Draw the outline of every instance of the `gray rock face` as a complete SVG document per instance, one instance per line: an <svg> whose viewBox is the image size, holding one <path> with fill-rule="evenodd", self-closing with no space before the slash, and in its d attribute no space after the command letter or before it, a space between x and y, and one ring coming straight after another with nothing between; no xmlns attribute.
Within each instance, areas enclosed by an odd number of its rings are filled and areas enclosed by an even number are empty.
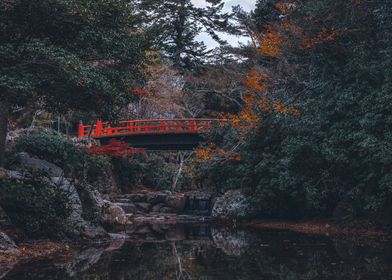
<svg viewBox="0 0 392 280"><path fill-rule="evenodd" d="M125 212L125 213L130 214L139 212L138 211L138 210L135 204L133 203L115 203L114 205L121 207Z"/></svg>
<svg viewBox="0 0 392 280"><path fill-rule="evenodd" d="M66 179L62 177L52 177L51 180L52 184L62 190L67 191L70 204L71 213L66 223L66 229L70 234L78 236L89 239L96 239L107 238L108 236L107 232L103 228L96 226L91 225L90 223L84 220L82 216L83 210L83 206L76 188L71 182ZM101 198L97 198L98 201Z"/></svg>
<svg viewBox="0 0 392 280"><path fill-rule="evenodd" d="M152 213L159 213L161 209L161 208L165 207L165 204L161 203L154 205L151 210Z"/></svg>
<svg viewBox="0 0 392 280"><path fill-rule="evenodd" d="M152 213L156 214L161 213L176 213L180 214L185 212L187 197L185 194L173 194L157 191L159 192L144 192L128 194L125 194L117 196L115 204L123 208L127 214L133 213L134 214L148 214Z"/></svg>
<svg viewBox="0 0 392 280"><path fill-rule="evenodd" d="M254 212L249 206L245 197L240 190L231 190L227 192L221 197L217 198L212 210L212 217L216 219L227 220L232 220L243 219L248 217Z"/></svg>
<svg viewBox="0 0 392 280"><path fill-rule="evenodd" d="M146 194L146 201L151 204L154 204L161 203L165 202L167 195L167 194L159 192L151 192Z"/></svg>
<svg viewBox="0 0 392 280"><path fill-rule="evenodd" d="M78 220L82 220L81 216L83 211L82 204L78 193L75 187L71 182L66 179L62 177L53 177L49 179L51 180L49 184L62 190L66 192L70 203L71 212L70 219L77 221Z"/></svg>
<svg viewBox="0 0 392 280"><path fill-rule="evenodd" d="M175 213L177 212L176 209L175 209L168 207L163 207L161 208L160 208L159 212L162 213Z"/></svg>
<svg viewBox="0 0 392 280"><path fill-rule="evenodd" d="M152 207L153 206L149 203L145 203L141 202L139 203L135 203L136 207L141 211L147 213L149 212Z"/></svg>
<svg viewBox="0 0 392 280"><path fill-rule="evenodd" d="M31 157L29 154L23 152L18 154L17 153L16 159L17 157L17 163L21 168L29 170L37 171L41 171L45 172L51 176L58 177L64 176L63 175L63 170L59 167L56 165L49 162Z"/></svg>
<svg viewBox="0 0 392 280"><path fill-rule="evenodd" d="M95 226L84 220L82 216L83 210L83 206L76 188L70 181L62 176L63 172L60 168L46 161L32 158L27 155L28 154L21 153L21 158L23 158L20 164L24 167L36 171L38 170L47 172L51 176L46 179L48 186L59 189L66 192L69 200L70 215L64 223L65 232L70 236L76 238L97 239L108 238L108 234L103 228ZM7 177L17 179L23 180L24 176L23 172L6 170L5 172Z"/></svg>
<svg viewBox="0 0 392 280"><path fill-rule="evenodd" d="M82 192L86 195L84 195L85 201L87 198L89 204L97 211L102 214L102 219L105 224L111 226L122 225L126 224L127 220L126 213L125 209L128 204L122 203L113 203L107 200L104 200L102 196L98 191L93 189L92 187L87 185ZM134 209L136 207L133 204ZM128 205L131 207L133 205Z"/></svg>
<svg viewBox="0 0 392 280"><path fill-rule="evenodd" d="M0 231L0 253L16 253L18 252L18 248L14 242L8 237L8 235L3 232Z"/></svg>
<svg viewBox="0 0 392 280"><path fill-rule="evenodd" d="M178 212L182 212L185 210L186 198L185 196L177 195L170 195L172 196L167 196L165 203L168 207L173 208Z"/></svg>
<svg viewBox="0 0 392 280"><path fill-rule="evenodd" d="M135 202L144 202L146 201L146 197L145 194L136 193L134 194L128 194L127 197L130 201Z"/></svg>
<svg viewBox="0 0 392 280"><path fill-rule="evenodd" d="M103 207L104 214L103 217L104 222L111 225L123 225L127 224L128 220L127 216L123 208L108 201L106 201L104 206Z"/></svg>

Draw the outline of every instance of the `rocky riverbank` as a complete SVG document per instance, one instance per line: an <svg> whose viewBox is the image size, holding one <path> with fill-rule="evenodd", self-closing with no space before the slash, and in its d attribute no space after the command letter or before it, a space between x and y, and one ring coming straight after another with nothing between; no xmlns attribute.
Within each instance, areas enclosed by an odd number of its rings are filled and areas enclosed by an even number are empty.
<svg viewBox="0 0 392 280"><path fill-rule="evenodd" d="M173 232L166 229L172 225L195 224L203 224L218 220L231 223L246 217L246 200L240 191L230 191L222 196L212 193L197 191L191 191L180 193L174 193L167 191L155 191L141 190L126 194L119 194L119 189L115 184L114 176L106 171L106 182L101 179L81 181L73 169L66 170L48 161L40 159L27 153L21 152L13 156L13 160L7 169L0 169L0 181L3 187L7 187L10 191L19 190L13 197L7 198L8 194L4 193L0 204L6 206L1 210L0 241L0 261L11 265L16 261L45 257L67 251L69 247L65 244L75 243L80 244L102 242L107 242L112 239L109 232L121 232L125 234L142 234L149 232L155 236L166 235L176 239L185 239L184 232L181 225ZM18 200L18 196L25 195L23 191L32 189L37 190L42 200L48 199L42 191L46 189L50 194L61 193L66 194L65 206L68 214L59 222L54 211L49 218L58 224L51 224L46 221L37 220L23 228L23 223L30 223L29 219L21 221L18 217L24 213L31 214L33 219L39 219L40 212L34 213L27 213L29 204L40 203L40 197L28 197ZM48 238L39 234L49 235L49 226L53 237L45 241L30 242L34 239ZM62 207L53 201L48 201L48 207ZM39 186L32 186L32 180L39 183ZM47 211L52 210L43 208L39 211ZM9 199L17 199L10 203ZM39 232L36 226L41 227Z"/></svg>

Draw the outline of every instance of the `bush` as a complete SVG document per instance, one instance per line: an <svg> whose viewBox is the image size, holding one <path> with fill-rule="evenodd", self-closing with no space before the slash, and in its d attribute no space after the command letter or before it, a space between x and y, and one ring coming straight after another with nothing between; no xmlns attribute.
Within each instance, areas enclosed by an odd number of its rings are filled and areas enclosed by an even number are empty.
<svg viewBox="0 0 392 280"><path fill-rule="evenodd" d="M28 178L23 180L7 179L0 179L0 203L10 218L12 223L24 230L29 236L58 236L63 228L64 220L69 216L70 212L68 205L68 198L67 193L57 188L49 186L44 182L42 178Z"/></svg>
<svg viewBox="0 0 392 280"><path fill-rule="evenodd" d="M105 176L105 170L108 170L110 163L107 158L89 153L86 149L77 146L65 136L51 130L45 130L37 134L26 134L17 138L15 148L16 152L26 152L40 159L48 161L57 165L62 168L67 176L79 179L80 180L85 180L90 183L94 183L99 179Z"/></svg>
<svg viewBox="0 0 392 280"><path fill-rule="evenodd" d="M114 159L114 165L119 177L122 188L127 191L135 187L147 187L158 190L170 190L172 186L174 177L178 168L178 164L176 161L176 153L167 153L163 154L159 153L152 153L148 154L144 154L136 155L131 158ZM187 173L182 171L176 190L180 190L186 188L190 183L190 179Z"/></svg>

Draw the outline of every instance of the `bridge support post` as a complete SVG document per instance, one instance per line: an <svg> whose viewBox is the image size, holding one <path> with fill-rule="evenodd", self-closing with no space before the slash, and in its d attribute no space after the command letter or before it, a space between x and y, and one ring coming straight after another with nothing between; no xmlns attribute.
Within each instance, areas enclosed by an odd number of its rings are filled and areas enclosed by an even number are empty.
<svg viewBox="0 0 392 280"><path fill-rule="evenodd" d="M133 132L134 128L134 122L131 121L129 124L129 129L130 133L133 133L134 131Z"/></svg>
<svg viewBox="0 0 392 280"><path fill-rule="evenodd" d="M101 136L103 131L103 125L102 121L98 121L96 122L95 135L93 136Z"/></svg>
<svg viewBox="0 0 392 280"><path fill-rule="evenodd" d="M84 130L83 123L80 119L78 129L78 137L83 137L85 136L84 134Z"/></svg>
<svg viewBox="0 0 392 280"><path fill-rule="evenodd" d="M198 128L196 124L196 122L193 118L192 123L193 131L197 131Z"/></svg>

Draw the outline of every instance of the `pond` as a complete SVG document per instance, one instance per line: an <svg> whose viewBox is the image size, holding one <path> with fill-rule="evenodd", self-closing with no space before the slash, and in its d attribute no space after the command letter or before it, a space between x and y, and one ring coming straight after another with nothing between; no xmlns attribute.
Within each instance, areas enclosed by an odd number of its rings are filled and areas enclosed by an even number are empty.
<svg viewBox="0 0 392 280"><path fill-rule="evenodd" d="M17 266L1 278L6 280L15 279L21 280L46 279L96 279L133 280L144 279L148 280L181 279L225 280L232 279L290 279L392 279L392 257L391 244L375 242L368 244L333 239L327 237L307 235L286 231L255 229L236 229L213 226L207 224L187 225L141 225L128 229L128 239L118 239L108 246L80 248L66 256L44 261L37 261Z"/></svg>

